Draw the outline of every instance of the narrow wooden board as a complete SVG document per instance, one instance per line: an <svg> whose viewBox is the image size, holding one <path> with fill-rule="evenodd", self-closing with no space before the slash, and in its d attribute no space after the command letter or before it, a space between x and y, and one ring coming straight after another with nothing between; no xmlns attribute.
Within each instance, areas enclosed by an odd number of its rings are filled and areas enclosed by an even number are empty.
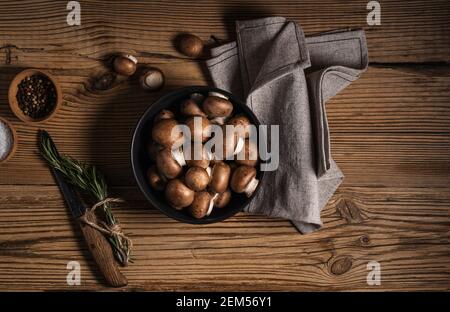
<svg viewBox="0 0 450 312"><path fill-rule="evenodd" d="M449 245L450 241L448 204L450 197L450 188L425 188L341 187L323 213L325 227L320 232L305 236L299 235L290 222L240 214L222 223L203 226L187 225L172 220L151 208L134 188L120 188L113 190L129 201L115 211L125 230L134 240L133 264L123 270L129 281L129 290L372 290L449 290L450 270ZM54 290L59 289L105 289L101 277L82 241L81 233L75 223L70 221L58 189L53 186L2 186L0 193L0 289ZM67 265L68 261L80 261L83 285L76 287L66 285ZM366 281L368 261L378 261L381 266L381 286L369 286Z"/></svg>
<svg viewBox="0 0 450 312"><path fill-rule="evenodd" d="M401 67L387 68L374 67L369 69L360 79L329 101L327 109L331 132L333 156L346 175L346 183L358 186L372 185L393 186L439 186L450 185L450 102L450 70L446 67L431 76L429 68L410 70ZM166 72L169 86L164 91L153 94L142 92L134 80L125 81L108 91L89 91L89 76L83 76L79 70L67 73L61 69L55 71L63 86L65 103L57 117L44 126L51 133L62 151L82 160L95 163L107 173L110 183L117 185L128 185L134 183L130 167L129 155L132 133L140 116L164 92L178 86L205 83L198 64L181 62L179 67L167 64L160 67ZM0 107L0 115L8 117L17 128L20 139L19 148L14 158L0 169L0 184L53 184L53 179L37 153L36 127L24 124L14 117L6 105ZM0 73L0 102L6 101L6 95L9 73ZM191 73L189 81L183 76L186 71Z"/></svg>
<svg viewBox="0 0 450 312"><path fill-rule="evenodd" d="M138 56L151 54L169 59L181 56L173 50L172 39L180 32L186 31L198 34L202 39L208 40L212 34L223 40L233 39L235 35L234 20L258 18L268 16L282 16L300 23L308 35L339 28L362 27L366 29L371 60L375 62L413 62L450 61L450 44L448 37L450 26L449 18L450 4L445 0L419 1L381 1L381 25L371 26L367 25L368 1L362 0L348 2L334 1L302 1L294 0L272 1L218 1L212 0L164 2L158 1L117 1L113 2L95 1L82 1L81 26L69 27L66 22L67 10L67 1L54 1L30 0L28 1L3 1L0 11L0 47L9 52L9 57L4 59L6 63L42 67L50 66L56 60L45 53L51 51L58 52L58 59L68 63L78 56L82 58L97 58L112 52L131 52ZM19 58L17 52L33 52L37 50L42 52L42 58L29 63L29 57ZM77 64L82 68L87 64Z"/></svg>

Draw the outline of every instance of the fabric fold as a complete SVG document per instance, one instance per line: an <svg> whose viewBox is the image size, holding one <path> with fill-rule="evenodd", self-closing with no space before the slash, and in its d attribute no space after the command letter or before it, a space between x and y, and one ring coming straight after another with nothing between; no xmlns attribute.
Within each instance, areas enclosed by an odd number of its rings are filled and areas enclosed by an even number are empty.
<svg viewBox="0 0 450 312"><path fill-rule="evenodd" d="M273 17L247 21L236 22L237 41L225 44L211 50L212 58L206 62L215 86L231 92L250 106L262 124L279 126L280 137L279 144L279 166L277 170L267 172L260 189L249 206L245 208L246 212L290 219L300 232L308 233L318 229L322 225L320 215L322 209L342 181L343 175L331 157L328 125L325 108L326 101L356 79L366 69L368 61L366 44L363 31L352 31L336 32L305 38L302 29L295 23L280 17Z"/></svg>

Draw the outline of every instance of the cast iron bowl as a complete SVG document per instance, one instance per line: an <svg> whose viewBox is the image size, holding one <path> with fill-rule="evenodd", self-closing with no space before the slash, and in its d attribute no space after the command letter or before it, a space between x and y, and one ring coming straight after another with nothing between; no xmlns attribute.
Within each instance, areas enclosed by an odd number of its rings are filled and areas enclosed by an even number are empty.
<svg viewBox="0 0 450 312"><path fill-rule="evenodd" d="M151 163L147 150L147 145L150 141L153 122L155 115L163 109L170 109L179 115L179 106L182 100L189 98L190 94L195 93L201 93L205 95L209 92L219 92L227 96L234 106L233 114L239 113L243 113L251 120L249 121L258 127L260 123L250 108L239 101L231 94L223 90L205 86L191 86L172 91L158 100L148 108L137 124L132 140L131 149L131 160L133 172L138 185L141 190L150 203L168 216L179 221L194 224L204 224L218 222L226 219L241 211L244 207L248 205L258 191L261 182L251 197L249 198L244 194L234 193L230 202L225 208L214 208L210 215L201 219L197 219L192 216L184 209L180 211L175 209L168 204L164 197L164 192L160 192L156 191L151 188L147 178L147 171ZM264 171L258 170L257 179L262 180L264 175Z"/></svg>

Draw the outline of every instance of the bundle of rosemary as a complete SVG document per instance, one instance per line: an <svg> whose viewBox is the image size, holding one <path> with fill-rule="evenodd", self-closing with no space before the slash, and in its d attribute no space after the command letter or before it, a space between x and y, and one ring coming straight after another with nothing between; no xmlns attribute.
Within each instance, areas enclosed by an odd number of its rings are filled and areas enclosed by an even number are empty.
<svg viewBox="0 0 450 312"><path fill-rule="evenodd" d="M120 263L125 266L130 262L130 257L132 245L131 240L122 233L117 221L112 212L110 203L116 200L111 200L108 196L107 184L103 175L95 166L83 163L67 155L60 155L49 134L45 131L40 131L39 136L39 140L40 152L49 165L58 170L63 174L68 182L93 198L97 203L94 207L101 206L103 209L105 222L102 224L105 226L92 225L104 234L112 246L115 256Z"/></svg>

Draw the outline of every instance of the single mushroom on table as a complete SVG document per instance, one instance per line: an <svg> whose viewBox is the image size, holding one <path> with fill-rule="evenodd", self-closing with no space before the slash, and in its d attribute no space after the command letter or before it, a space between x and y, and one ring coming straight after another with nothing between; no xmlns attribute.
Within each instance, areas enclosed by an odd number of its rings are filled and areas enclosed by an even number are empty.
<svg viewBox="0 0 450 312"><path fill-rule="evenodd" d="M194 196L194 199L192 203L189 207L189 211L195 218L200 219L206 216L209 216L214 206L214 202L212 197L208 192L204 191L200 192L196 192Z"/></svg>
<svg viewBox="0 0 450 312"><path fill-rule="evenodd" d="M121 75L128 76L130 76L134 74L137 68L137 59L133 56L129 54L122 54L115 57L113 63L113 67L116 72Z"/></svg>
<svg viewBox="0 0 450 312"><path fill-rule="evenodd" d="M224 162L219 161L221 162L216 162L212 168L210 181L209 185L210 189L213 193L221 193L225 192L228 187L230 176L230 174L231 170L229 165Z"/></svg>
<svg viewBox="0 0 450 312"><path fill-rule="evenodd" d="M166 147L172 147L173 144L177 143L182 142L183 138L183 133L182 133L178 123L175 119L163 119L156 122L153 127L152 132L152 139L157 143L162 145Z"/></svg>
<svg viewBox="0 0 450 312"><path fill-rule="evenodd" d="M189 168L185 175L185 182L188 187L195 191L203 191L208 185L210 180L210 176L207 170L203 168L199 167L192 167L190 168Z"/></svg>
<svg viewBox="0 0 450 312"><path fill-rule="evenodd" d="M249 198L253 194L256 189L258 185L259 181L256 177L257 172L254 167L247 166L243 165L235 169L232 176L230 185L232 190L237 193L245 193Z"/></svg>
<svg viewBox="0 0 450 312"><path fill-rule="evenodd" d="M240 165L252 166L252 167L256 166L256 165L258 161L258 149L257 144L256 144L252 141L246 138L245 143L243 148L235 157L235 162Z"/></svg>
<svg viewBox="0 0 450 312"><path fill-rule="evenodd" d="M147 176L151 187L156 190L159 191L163 191L167 183L167 179L162 175L159 173L155 165L151 165L153 166L150 166L147 172Z"/></svg>
<svg viewBox="0 0 450 312"><path fill-rule="evenodd" d="M165 192L165 196L169 204L176 209L179 210L192 204L194 198L195 192L189 188L179 179L174 179L169 181L166 187Z"/></svg>
<svg viewBox="0 0 450 312"><path fill-rule="evenodd" d="M180 175L182 171L182 167L186 165L186 164L182 150L180 149L171 150L170 148L165 148L157 152L156 159L156 164L158 171L166 177L166 178L171 179L175 178Z"/></svg>
<svg viewBox="0 0 450 312"><path fill-rule="evenodd" d="M190 131L192 141L198 141L205 142L211 135L211 124L208 118L199 116L192 116L187 119L185 123L188 127Z"/></svg>
<svg viewBox="0 0 450 312"><path fill-rule="evenodd" d="M228 188L225 192L218 194L220 193L215 193L217 194L213 195L214 207L221 208L223 208L227 206L231 199L232 194L230 190Z"/></svg>
<svg viewBox="0 0 450 312"><path fill-rule="evenodd" d="M208 97L204 100L202 106L203 110L208 116L208 117L212 119L212 123L215 123L220 125L224 124L225 120L232 114L233 110L233 104L229 101L227 97L217 92L209 92Z"/></svg>

